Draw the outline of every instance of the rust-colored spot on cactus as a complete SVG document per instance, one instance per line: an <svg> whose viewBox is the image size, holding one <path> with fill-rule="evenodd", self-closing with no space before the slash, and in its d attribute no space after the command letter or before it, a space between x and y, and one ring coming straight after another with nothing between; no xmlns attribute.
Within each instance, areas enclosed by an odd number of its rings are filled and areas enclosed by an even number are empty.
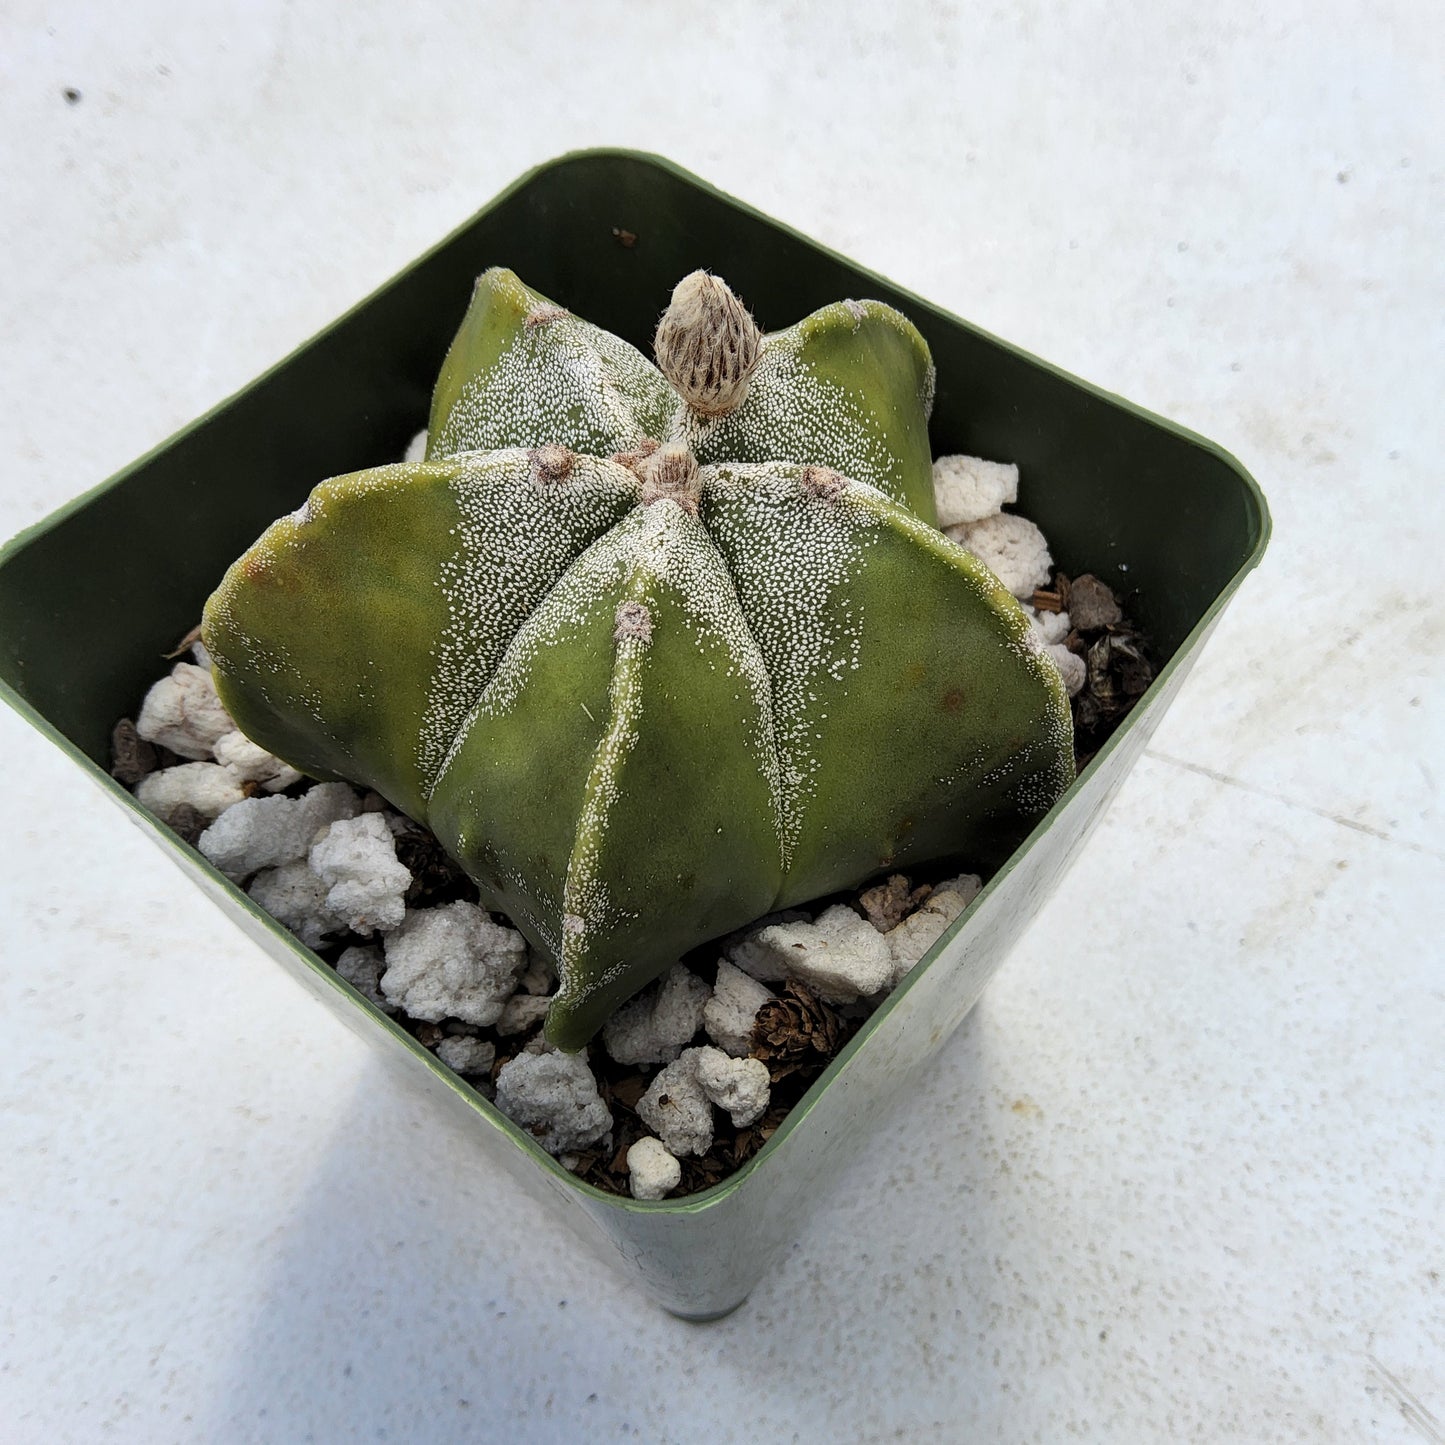
<svg viewBox="0 0 1445 1445"><path fill-rule="evenodd" d="M963 705L965 698L965 692L960 688L952 688L944 694L942 701L943 710L951 715L959 712Z"/></svg>

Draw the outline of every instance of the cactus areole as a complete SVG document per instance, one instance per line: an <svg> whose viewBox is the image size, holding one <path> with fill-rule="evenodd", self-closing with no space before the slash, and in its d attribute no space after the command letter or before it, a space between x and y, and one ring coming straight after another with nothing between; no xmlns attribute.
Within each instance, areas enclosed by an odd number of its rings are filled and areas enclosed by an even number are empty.
<svg viewBox="0 0 1445 1445"><path fill-rule="evenodd" d="M1006 856L1073 777L1070 712L1056 667L1031 644L1024 613L983 564L935 530L927 426L934 374L926 343L905 316L876 301L836 303L766 337L723 281L699 271L680 282L656 334L658 364L495 269L483 275L435 387L426 458L322 481L299 510L275 523L229 571L206 607L203 633L223 701L246 734L309 775L367 785L431 829L478 885L485 905L504 912L560 970L546 1035L564 1050L581 1047L619 1005L695 946L779 908L858 884L879 871L948 856L987 866Z"/></svg>

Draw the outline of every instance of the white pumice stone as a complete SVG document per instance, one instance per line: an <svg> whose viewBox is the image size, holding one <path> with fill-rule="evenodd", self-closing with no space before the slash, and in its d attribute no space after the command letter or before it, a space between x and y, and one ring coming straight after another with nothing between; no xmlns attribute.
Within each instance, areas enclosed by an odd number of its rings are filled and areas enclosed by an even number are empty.
<svg viewBox="0 0 1445 1445"><path fill-rule="evenodd" d="M755 980L763 982L779 982L789 976L776 951L762 941L762 935L772 926L810 922L809 914L801 910L787 910L762 918L746 932L730 937L724 944L725 959L735 967Z"/></svg>
<svg viewBox="0 0 1445 1445"><path fill-rule="evenodd" d="M681 1181L681 1163L658 1138L645 1136L634 1143L627 1151L626 1159L629 1176L629 1188L633 1199L653 1201L664 1199Z"/></svg>
<svg viewBox="0 0 1445 1445"><path fill-rule="evenodd" d="M575 1055L556 1051L536 1053L525 1051L510 1060L500 1069L496 1081L495 1103L502 1113L533 1135L549 1153L560 1155L587 1148L609 1133L613 1119L598 1091L584 1051Z"/></svg>
<svg viewBox="0 0 1445 1445"><path fill-rule="evenodd" d="M519 988L529 994L541 996L551 994L555 989L557 982L557 972L548 959L536 952L529 950L527 966L518 979Z"/></svg>
<svg viewBox="0 0 1445 1445"><path fill-rule="evenodd" d="M711 1147L714 1129L712 1105L699 1079L694 1049L689 1049L659 1071L638 1103L636 1111L645 1124L654 1131L671 1153L680 1157L704 1154Z"/></svg>
<svg viewBox="0 0 1445 1445"><path fill-rule="evenodd" d="M981 890L982 882L978 875L961 875L939 885L921 907L884 936L892 957L893 973L890 983L894 986L918 963L951 923L971 904Z"/></svg>
<svg viewBox="0 0 1445 1445"><path fill-rule="evenodd" d="M217 740L211 752L217 762L233 768L242 779L262 784L270 791L279 791L300 780L302 776L300 772L257 745L238 729L232 729Z"/></svg>
<svg viewBox="0 0 1445 1445"><path fill-rule="evenodd" d="M1081 691L1087 680L1087 665L1084 659L1073 652L1061 643L1046 646L1046 652L1059 668L1068 695L1072 697Z"/></svg>
<svg viewBox="0 0 1445 1445"><path fill-rule="evenodd" d="M711 991L707 983L679 963L673 967L657 986L652 1009L652 1028L659 1045L665 1049L679 1049L693 1038L701 1028L704 1010Z"/></svg>
<svg viewBox="0 0 1445 1445"><path fill-rule="evenodd" d="M652 989L648 989L642 995L627 1001L604 1023L601 1036L603 1048L618 1063L662 1062L654 1057L656 1044L652 1029Z"/></svg>
<svg viewBox="0 0 1445 1445"><path fill-rule="evenodd" d="M275 867L304 858L319 831L338 820L356 816L361 802L355 790L343 782L320 784L298 798L271 797L236 800L199 838L199 850L228 877L239 881L262 868Z"/></svg>
<svg viewBox="0 0 1445 1445"><path fill-rule="evenodd" d="M526 957L526 942L517 931L495 924L481 907L459 900L439 907L411 912L385 942L386 970L380 981L384 995L414 1019L435 1023L450 1017L480 1026L495 1023L512 992Z"/></svg>
<svg viewBox="0 0 1445 1445"><path fill-rule="evenodd" d="M243 781L232 769L217 763L194 762L159 770L142 779L135 788L135 795L140 803L168 823L178 808L187 804L204 818L214 820L244 800Z"/></svg>
<svg viewBox="0 0 1445 1445"><path fill-rule="evenodd" d="M1042 644L1046 647L1062 643L1072 629L1072 623L1069 612L1054 612L1037 609L1025 602L1023 609L1030 620L1031 628Z"/></svg>
<svg viewBox="0 0 1445 1445"><path fill-rule="evenodd" d="M759 952L770 952L778 969L806 986L827 1003L845 1003L872 995L889 985L893 975L893 965L887 936L880 934L867 919L860 917L850 906L839 904L827 909L815 922L774 925L761 931L756 940Z"/></svg>
<svg viewBox="0 0 1445 1445"><path fill-rule="evenodd" d="M680 964L674 966L663 979L621 1007L603 1027L603 1044L613 1059L621 1064L666 1063L677 1058L683 1046L691 1040L702 1026L704 1011L711 991L706 983Z"/></svg>
<svg viewBox="0 0 1445 1445"><path fill-rule="evenodd" d="M404 452L403 461L407 463L412 463L424 461L428 444L429 434L428 429L423 428L413 436Z"/></svg>
<svg viewBox="0 0 1445 1445"><path fill-rule="evenodd" d="M243 732L234 728L218 738L211 750L214 760L235 770L242 779L258 782L271 775L283 765L275 756L251 741Z"/></svg>
<svg viewBox="0 0 1445 1445"><path fill-rule="evenodd" d="M1052 574L1052 561L1047 542L1039 528L1027 518L1014 514L1001 513L975 523L945 528L947 535L959 542L989 568L1016 598L1024 599L1032 596L1035 589L1048 583Z"/></svg>
<svg viewBox="0 0 1445 1445"><path fill-rule="evenodd" d="M733 1057L718 1048L704 1046L688 1052L693 1054L698 1081L712 1104L728 1112L734 1127L743 1128L757 1121L766 1111L770 1098L770 1077L767 1065L758 1059Z"/></svg>
<svg viewBox="0 0 1445 1445"><path fill-rule="evenodd" d="M193 662L208 671L212 671L212 658L204 643L198 637L191 645L190 650Z"/></svg>
<svg viewBox="0 0 1445 1445"><path fill-rule="evenodd" d="M491 1069L495 1058L495 1045L490 1042L462 1035L443 1038L436 1047L437 1058L458 1074L467 1075L480 1075L488 1073Z"/></svg>
<svg viewBox="0 0 1445 1445"><path fill-rule="evenodd" d="M961 897L964 907L970 906L982 890L983 882L981 875L975 874L960 874L953 878L944 880L938 884L927 902L932 904L937 899L952 894Z"/></svg>
<svg viewBox="0 0 1445 1445"><path fill-rule="evenodd" d="M933 476L938 525L942 528L980 521L998 513L1004 505L1017 501L1019 473L1016 465L989 461L965 455L946 455L936 459L933 465Z"/></svg>
<svg viewBox="0 0 1445 1445"><path fill-rule="evenodd" d="M769 989L724 959L719 961L714 989L704 1008L703 1023L706 1033L716 1046L732 1057L744 1057L750 1052L751 1034L758 1010L774 996Z"/></svg>
<svg viewBox="0 0 1445 1445"><path fill-rule="evenodd" d="M508 1037L527 1032L543 1020L551 1002L550 997L522 992L515 994L506 1001L493 1027L499 1036Z"/></svg>
<svg viewBox="0 0 1445 1445"><path fill-rule="evenodd" d="M254 902L311 948L318 948L327 934L338 932L344 928L344 921L331 912L326 903L327 887L315 875L304 861L295 861L257 873L247 890Z"/></svg>
<svg viewBox="0 0 1445 1445"><path fill-rule="evenodd" d="M406 915L404 897L413 875L396 857L393 836L382 814L365 813L332 822L318 833L307 854L310 868L327 887L327 907L362 937L397 927Z"/></svg>
<svg viewBox="0 0 1445 1445"><path fill-rule="evenodd" d="M380 949L374 946L353 945L344 950L335 963L336 972L366 998L385 1013L396 1014L396 1007L380 992L379 981L385 966Z"/></svg>
<svg viewBox="0 0 1445 1445"><path fill-rule="evenodd" d="M762 928L744 938L732 946L727 955L727 959L734 967L756 981L766 983L776 983L784 981L787 975L782 959L767 943L763 937L768 929Z"/></svg>
<svg viewBox="0 0 1445 1445"><path fill-rule="evenodd" d="M181 661L175 665L170 674L153 685L147 694L136 722L137 733L142 739L159 744L184 757L196 760L210 760L215 742L236 727L219 700L209 668Z"/></svg>

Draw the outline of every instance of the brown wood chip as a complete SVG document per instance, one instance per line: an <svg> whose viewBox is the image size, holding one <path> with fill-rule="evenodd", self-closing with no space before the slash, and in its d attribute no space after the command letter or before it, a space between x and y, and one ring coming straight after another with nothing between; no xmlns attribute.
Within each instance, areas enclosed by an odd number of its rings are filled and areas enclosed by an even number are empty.
<svg viewBox="0 0 1445 1445"><path fill-rule="evenodd" d="M125 718L116 723L111 736L111 750L112 758L111 775L127 787L133 787L159 767L157 749L150 743L138 737L135 724L131 719Z"/></svg>
<svg viewBox="0 0 1445 1445"><path fill-rule="evenodd" d="M884 883L864 891L858 899L872 925L880 932L889 932L925 902L932 892L932 887L926 884L914 889L907 877L901 874L893 874Z"/></svg>
<svg viewBox="0 0 1445 1445"><path fill-rule="evenodd" d="M182 656L201 638L202 630L201 624L198 623L186 633L173 649L163 655L166 660L173 660Z"/></svg>
<svg viewBox="0 0 1445 1445"><path fill-rule="evenodd" d="M480 894L472 880L453 862L429 830L413 824L393 840L397 858L413 875L405 895L407 909L427 907L460 900L475 903L480 902Z"/></svg>
<svg viewBox="0 0 1445 1445"><path fill-rule="evenodd" d="M649 1081L639 1073L613 1082L610 1086L610 1091L613 1098L628 1108L634 1109L646 1091Z"/></svg>
<svg viewBox="0 0 1445 1445"><path fill-rule="evenodd" d="M1086 632L1101 629L1120 622L1122 618L1122 610L1112 589L1090 573L1073 580L1070 593L1069 615L1074 627Z"/></svg>
<svg viewBox="0 0 1445 1445"><path fill-rule="evenodd" d="M201 835L209 825L207 818L191 805L187 803L181 803L171 809L167 818L167 825L186 843L194 846Z"/></svg>

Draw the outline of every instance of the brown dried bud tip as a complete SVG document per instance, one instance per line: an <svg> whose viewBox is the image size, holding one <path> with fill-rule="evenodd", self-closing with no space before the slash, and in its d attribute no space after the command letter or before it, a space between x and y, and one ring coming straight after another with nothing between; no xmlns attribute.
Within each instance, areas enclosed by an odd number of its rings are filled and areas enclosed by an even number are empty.
<svg viewBox="0 0 1445 1445"><path fill-rule="evenodd" d="M643 643L650 643L653 631L653 626L650 612L645 604L635 601L627 601L620 604L616 610L614 640L620 642L627 638L636 639Z"/></svg>
<svg viewBox="0 0 1445 1445"><path fill-rule="evenodd" d="M568 314L565 309L554 304L544 303L536 306L525 317L525 326L529 329L534 329L557 319L564 317Z"/></svg>
<svg viewBox="0 0 1445 1445"><path fill-rule="evenodd" d="M699 269L683 279L674 290L669 306L658 326L654 343L658 366L691 410L706 416L722 416L734 411L743 402L762 347L762 336L745 307L724 281Z"/></svg>
<svg viewBox="0 0 1445 1445"><path fill-rule="evenodd" d="M665 499L671 500L688 512L696 515L701 491L697 461L690 449L682 443L671 443L657 449L641 464L642 488L641 502L648 506Z"/></svg>
<svg viewBox="0 0 1445 1445"><path fill-rule="evenodd" d="M565 447L555 444L548 444L530 451L528 455L531 481L538 487L545 487L562 482L572 473L576 459L574 453Z"/></svg>
<svg viewBox="0 0 1445 1445"><path fill-rule="evenodd" d="M800 482L805 493L825 501L835 501L848 484L848 479L842 474L834 469L819 465L807 465L802 471Z"/></svg>
<svg viewBox="0 0 1445 1445"><path fill-rule="evenodd" d="M659 449L660 443L655 439L644 437L631 450L612 454L610 460L629 469L640 477L643 463Z"/></svg>

